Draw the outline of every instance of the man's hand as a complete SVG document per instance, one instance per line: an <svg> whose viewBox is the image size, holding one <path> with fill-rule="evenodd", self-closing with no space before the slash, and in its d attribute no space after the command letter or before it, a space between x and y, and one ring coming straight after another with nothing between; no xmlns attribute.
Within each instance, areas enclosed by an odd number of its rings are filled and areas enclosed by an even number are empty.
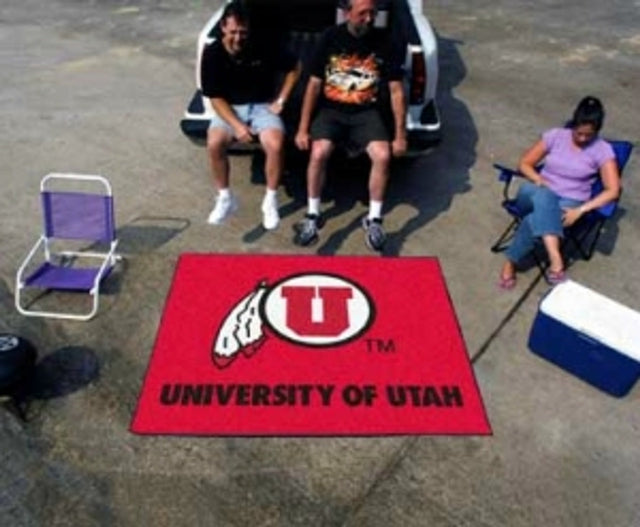
<svg viewBox="0 0 640 527"><path fill-rule="evenodd" d="M392 149L392 153L394 157L400 157L406 154L407 150L407 142L406 138L402 137L403 138L395 138L391 144Z"/></svg>
<svg viewBox="0 0 640 527"><path fill-rule="evenodd" d="M298 131L295 137L295 143L297 147L301 150L305 151L309 149L310 143L310 137L308 132Z"/></svg>
<svg viewBox="0 0 640 527"><path fill-rule="evenodd" d="M242 143L249 143L253 141L253 135L251 130L246 124L242 124L234 127L234 134L237 140Z"/></svg>
<svg viewBox="0 0 640 527"><path fill-rule="evenodd" d="M279 99L277 100L272 102L269 106L269 110L276 115L278 115L283 111L284 105L284 101L283 99Z"/></svg>

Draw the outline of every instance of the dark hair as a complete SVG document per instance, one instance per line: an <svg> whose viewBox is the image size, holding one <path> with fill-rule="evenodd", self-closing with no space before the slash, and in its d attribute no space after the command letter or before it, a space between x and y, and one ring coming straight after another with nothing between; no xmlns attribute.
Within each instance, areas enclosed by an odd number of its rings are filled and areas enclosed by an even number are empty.
<svg viewBox="0 0 640 527"><path fill-rule="evenodd" d="M225 24L227 19L232 17L236 19L239 24L248 25L249 23L249 14L247 9L243 3L237 0L227 4L222 14L221 19L221 24Z"/></svg>
<svg viewBox="0 0 640 527"><path fill-rule="evenodd" d="M580 101L575 110L570 125L571 128L575 128L582 125L588 124L593 126L596 132L599 132L603 125L605 114L604 108L601 102L598 98L591 96L587 96Z"/></svg>

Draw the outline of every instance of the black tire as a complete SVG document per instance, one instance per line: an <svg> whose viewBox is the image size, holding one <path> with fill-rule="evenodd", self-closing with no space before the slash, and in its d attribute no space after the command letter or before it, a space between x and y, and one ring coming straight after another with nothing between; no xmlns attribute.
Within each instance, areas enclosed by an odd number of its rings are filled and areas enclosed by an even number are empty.
<svg viewBox="0 0 640 527"><path fill-rule="evenodd" d="M19 389L24 385L34 371L37 355L35 347L27 340L14 334L4 333L0 333L0 396L14 396Z"/></svg>

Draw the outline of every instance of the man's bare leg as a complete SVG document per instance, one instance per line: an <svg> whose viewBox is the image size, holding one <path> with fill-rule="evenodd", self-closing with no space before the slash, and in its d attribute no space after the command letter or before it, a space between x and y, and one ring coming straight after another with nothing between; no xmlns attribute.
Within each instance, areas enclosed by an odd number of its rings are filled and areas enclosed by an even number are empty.
<svg viewBox="0 0 640 527"><path fill-rule="evenodd" d="M312 142L310 156L307 172L308 209L305 219L296 226L296 235L293 242L299 245L306 246L315 242L318 238L318 231L321 226L320 215L320 208L321 194L326 178L326 170L328 161L334 149L334 145L330 140L324 139L319 139Z"/></svg>
<svg viewBox="0 0 640 527"><path fill-rule="evenodd" d="M208 129L207 142L207 150L210 162L213 182L218 194L215 205L208 218L208 223L216 225L221 224L237 209L237 204L229 189L229 174L230 170L227 152L227 148L231 140L231 138L227 131L221 128Z"/></svg>
<svg viewBox="0 0 640 527"><path fill-rule="evenodd" d="M265 172L267 189L262 204L261 208L263 215L263 225L265 229L270 230L277 228L280 220L278 209L277 192L284 166L284 135L282 131L278 129L267 129L260 133L260 141L265 153Z"/></svg>

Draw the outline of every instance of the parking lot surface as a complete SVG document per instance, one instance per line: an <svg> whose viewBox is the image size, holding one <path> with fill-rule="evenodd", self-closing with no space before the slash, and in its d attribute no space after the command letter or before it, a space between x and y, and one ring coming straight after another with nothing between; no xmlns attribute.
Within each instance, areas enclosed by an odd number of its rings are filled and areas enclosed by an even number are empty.
<svg viewBox="0 0 640 527"><path fill-rule="evenodd" d="M0 205L0 332L14 332L31 340L39 348L41 373L51 379L30 405L28 423L21 423L10 411L0 410L0 526L182 525L471 526L640 526L640 386L619 400L599 391L528 352L527 339L540 299L549 289L533 267L521 275L514 292L498 292L496 282L501 257L488 249L508 220L500 207L501 191L491 166L496 161L512 164L542 130L565 123L577 101L589 93L603 99L607 112L603 136L639 141L640 2L635 1L531 2L508 0L463 2L443 0L425 2L425 11L438 33L441 68L439 98L445 139L430 155L400 163L394 168L385 223L390 235L387 257L438 256L494 432L490 437L237 438L141 437L128 431L177 258L184 252L368 255L358 220L367 208L353 194L323 204L331 217L317 246L301 249L292 245L292 227L305 211L299 194L283 186L280 193L283 220L277 232L264 233L259 224L263 184L251 177L251 157L233 158L232 183L241 201L239 213L223 228L205 224L213 196L205 150L184 138L177 123L193 90L196 36L218 1L4 0L0 18L0 150L2 158ZM113 183L123 263L106 290L98 317L86 323L24 318L13 309L14 273L40 232L38 184L42 176L52 171L103 174ZM640 156L636 151L625 171L620 210L606 230L591 262L578 260L569 268L571 278L636 310L640 308ZM288 174L294 190L301 174Z"/></svg>

